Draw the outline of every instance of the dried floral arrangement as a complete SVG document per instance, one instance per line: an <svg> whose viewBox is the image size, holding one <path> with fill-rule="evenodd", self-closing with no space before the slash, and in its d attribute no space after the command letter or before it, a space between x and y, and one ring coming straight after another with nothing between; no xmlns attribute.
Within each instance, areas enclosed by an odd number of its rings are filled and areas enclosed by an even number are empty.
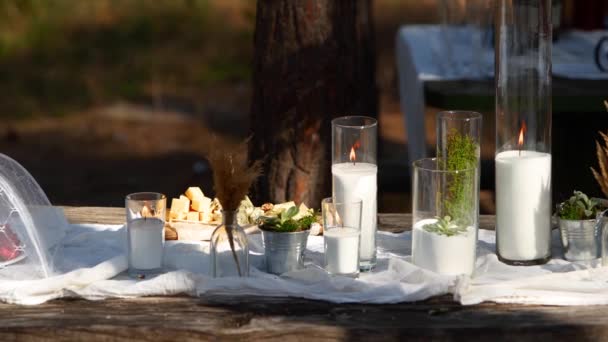
<svg viewBox="0 0 608 342"><path fill-rule="evenodd" d="M600 131L599 133L603 140L603 146L596 140L596 150L599 167L599 171L596 171L592 166L591 170L596 180L605 196L608 197L608 135ZM604 101L605 108L608 112L608 101Z"/></svg>
<svg viewBox="0 0 608 342"><path fill-rule="evenodd" d="M211 166L213 173L213 182L216 195L222 205L223 209L229 211L236 211L243 199L245 199L253 182L258 178L261 173L262 167L261 161L255 161L249 164L248 155L248 145L250 138L237 144L219 140L221 139L215 137L206 152L206 156ZM223 146L223 148L218 148L218 146Z"/></svg>
<svg viewBox="0 0 608 342"><path fill-rule="evenodd" d="M216 195L222 205L224 211L232 211L236 213L241 203L246 197L252 184L261 173L262 167L261 161L255 161L249 164L248 155L248 145L250 138L244 141L236 144L221 140L215 136L205 152L206 157L210 163L213 173L213 182ZM240 266L234 243L234 236L232 230L227 227L226 232L228 241L240 276L241 274Z"/></svg>

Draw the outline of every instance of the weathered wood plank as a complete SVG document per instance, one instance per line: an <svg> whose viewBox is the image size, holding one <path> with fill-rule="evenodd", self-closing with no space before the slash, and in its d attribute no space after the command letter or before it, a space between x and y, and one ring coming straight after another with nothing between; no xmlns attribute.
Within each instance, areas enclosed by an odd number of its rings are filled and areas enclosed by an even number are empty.
<svg viewBox="0 0 608 342"><path fill-rule="evenodd" d="M188 341L220 338L258 340L267 339L280 340L320 340L349 339L366 340L378 338L395 339L406 338L448 340L467 338L477 340L493 339L506 340L513 339L526 341L541 338L559 340L600 340L608 337L608 310L604 307L552 307L499 305L487 304L470 307L462 307L450 302L446 297L425 302L388 305L340 305L306 300L258 297L210 297L204 299L170 297L112 300L95 302L60 300L34 307L0 305L0 340L14 339L34 341L49 339L101 341L113 340L166 341Z"/></svg>

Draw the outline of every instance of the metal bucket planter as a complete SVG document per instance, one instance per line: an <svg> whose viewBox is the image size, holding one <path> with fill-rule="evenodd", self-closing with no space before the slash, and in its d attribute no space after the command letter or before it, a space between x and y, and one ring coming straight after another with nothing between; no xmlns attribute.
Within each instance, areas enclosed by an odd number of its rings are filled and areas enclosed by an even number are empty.
<svg viewBox="0 0 608 342"><path fill-rule="evenodd" d="M263 242L265 250L265 259L267 272L278 275L292 271L304 268L304 253L306 248L309 231L294 232L290 233L266 231L262 230Z"/></svg>
<svg viewBox="0 0 608 342"><path fill-rule="evenodd" d="M567 220L559 219L559 226L561 234L561 239L564 250L564 258L571 261L587 261L599 258L601 257L601 226L598 220L594 219L586 220Z"/></svg>

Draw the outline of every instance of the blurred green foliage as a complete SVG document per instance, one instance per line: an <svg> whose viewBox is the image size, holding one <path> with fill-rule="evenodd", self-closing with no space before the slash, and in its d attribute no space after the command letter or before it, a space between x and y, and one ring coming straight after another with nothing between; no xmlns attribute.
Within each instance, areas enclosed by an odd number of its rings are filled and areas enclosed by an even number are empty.
<svg viewBox="0 0 608 342"><path fill-rule="evenodd" d="M115 100L167 96L193 102L200 101L202 92L220 83L235 83L249 80L255 7L255 1L245 0L5 0L0 1L0 116L17 118L35 115L56 115L84 110L89 106Z"/></svg>

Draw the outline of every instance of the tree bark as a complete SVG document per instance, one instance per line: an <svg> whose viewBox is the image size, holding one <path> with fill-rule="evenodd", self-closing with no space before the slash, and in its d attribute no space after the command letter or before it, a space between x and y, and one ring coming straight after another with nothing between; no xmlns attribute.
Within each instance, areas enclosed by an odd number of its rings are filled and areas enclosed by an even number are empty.
<svg viewBox="0 0 608 342"><path fill-rule="evenodd" d="M258 0L257 7L253 84L254 88L251 112L253 136L251 147L251 158L264 160L264 175L260 179L254 191L255 198L259 201L281 202L291 200L318 208L322 198L331 194L331 119L342 115L358 115L377 116L377 94L375 82L375 62L371 8L371 0Z"/></svg>

